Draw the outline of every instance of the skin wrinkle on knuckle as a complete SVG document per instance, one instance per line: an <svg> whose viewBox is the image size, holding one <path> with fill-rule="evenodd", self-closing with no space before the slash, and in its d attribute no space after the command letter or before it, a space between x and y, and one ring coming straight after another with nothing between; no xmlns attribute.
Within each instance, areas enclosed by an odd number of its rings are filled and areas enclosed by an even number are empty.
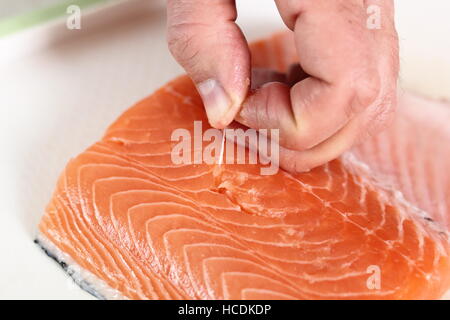
<svg viewBox="0 0 450 320"><path fill-rule="evenodd" d="M195 69L200 68L201 61L199 61L198 57L202 50L207 50L204 44L207 43L213 43L215 42L208 41L210 37L208 25L200 24L182 24L170 28L168 39L169 50L180 64L185 68L192 72L201 71ZM206 31L200 31L199 28L204 28Z"/></svg>
<svg viewBox="0 0 450 320"><path fill-rule="evenodd" d="M392 92L383 96L378 104L374 105L366 111L360 126L359 134L356 139L355 144L362 144L365 140L373 138L378 135L381 131L386 130L395 118L396 100L397 102L396 94L396 90L393 90Z"/></svg>
<svg viewBox="0 0 450 320"><path fill-rule="evenodd" d="M201 50L195 44L194 38L195 36L194 34L187 32L179 31L172 32L168 39L169 50L178 61L186 68L193 68L195 65L195 59Z"/></svg>
<svg viewBox="0 0 450 320"><path fill-rule="evenodd" d="M168 30L167 39L169 50L183 67L190 69L196 67L196 58L202 49L202 43L207 43L207 37L211 37L211 32L216 30L221 32L213 37L217 39L221 39L222 43L228 43L228 47L236 41L236 35L227 28L230 23L234 23L237 17L237 11L231 0L230 1L218 0L211 2L211 0L173 0L168 2ZM208 11L203 9L208 7ZM210 43L218 42L215 40Z"/></svg>
<svg viewBox="0 0 450 320"><path fill-rule="evenodd" d="M369 115L369 132L374 135L388 126L395 115L396 105L396 97L395 93L390 93L383 96L379 104L373 107Z"/></svg>
<svg viewBox="0 0 450 320"><path fill-rule="evenodd" d="M378 58L371 54L368 55L362 52L358 55L363 57L357 66L352 66L340 80L340 84L341 90L348 90L349 100L349 105L343 109L347 112L346 116L350 117L363 111L375 103L380 97L382 93L382 73L384 72L385 66L377 66L378 62Z"/></svg>
<svg viewBox="0 0 450 320"><path fill-rule="evenodd" d="M379 99L381 92L381 88L379 84L374 78L370 78L369 80L359 82L354 90L354 99L352 105L352 113L358 113L364 110L374 104ZM375 84L371 81L376 81Z"/></svg>
<svg viewBox="0 0 450 320"><path fill-rule="evenodd" d="M188 1L173 0L169 0L167 8L168 25L173 26L187 24L197 20L192 18L195 14L194 5Z"/></svg>

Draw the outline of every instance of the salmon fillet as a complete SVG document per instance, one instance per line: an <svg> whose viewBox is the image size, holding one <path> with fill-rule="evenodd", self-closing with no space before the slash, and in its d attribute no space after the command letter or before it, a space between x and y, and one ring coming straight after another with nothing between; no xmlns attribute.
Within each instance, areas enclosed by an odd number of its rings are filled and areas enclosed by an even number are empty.
<svg viewBox="0 0 450 320"><path fill-rule="evenodd" d="M450 119L450 107L445 103L430 101L408 93L401 93L398 115L391 128L336 160L304 174L290 174L281 170L276 175L260 176L260 165L240 164L209 164L175 165L171 160L171 133L178 128L187 128L194 137L193 121L202 121L204 131L209 127L201 100L189 78L182 75L125 112L107 131L103 139L69 162L59 179L52 198L40 223L37 241L71 273L83 287L102 298L137 299L433 299L441 297L450 287L449 207L450 203L450 131L447 124ZM291 34L280 34L251 46L253 66L285 71L297 58L289 40Z"/></svg>

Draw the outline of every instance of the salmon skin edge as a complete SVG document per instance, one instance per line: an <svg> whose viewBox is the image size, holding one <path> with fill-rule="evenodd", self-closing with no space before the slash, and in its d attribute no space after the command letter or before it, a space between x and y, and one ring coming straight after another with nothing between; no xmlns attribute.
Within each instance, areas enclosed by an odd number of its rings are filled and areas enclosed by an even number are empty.
<svg viewBox="0 0 450 320"><path fill-rule="evenodd" d="M43 234L39 233L33 241L46 255L56 262L73 281L76 285L94 297L100 300L118 299L125 300L126 298L122 296L119 292L109 286L102 280L87 270L82 268L70 258L71 257L59 249L52 243Z"/></svg>

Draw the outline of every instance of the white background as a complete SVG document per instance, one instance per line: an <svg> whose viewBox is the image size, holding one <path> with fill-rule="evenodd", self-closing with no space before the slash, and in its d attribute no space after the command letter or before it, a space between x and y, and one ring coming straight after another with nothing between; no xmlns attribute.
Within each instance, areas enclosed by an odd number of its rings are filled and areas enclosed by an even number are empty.
<svg viewBox="0 0 450 320"><path fill-rule="evenodd" d="M8 0L0 0L0 18L4 17L8 17L26 12L38 8L43 8L52 5L56 4L61 0L16 0L12 1Z"/></svg>
<svg viewBox="0 0 450 320"><path fill-rule="evenodd" d="M67 31L63 21L0 40L0 233L0 298L82 299L91 297L73 284L59 267L44 255L33 243L37 224L49 199L57 177L70 157L74 156L101 137L108 124L133 103L149 94L182 71L172 59L166 48L163 11L155 0L147 10L142 3L152 2L135 0L131 5L122 5L83 16L81 31ZM401 42L402 82L405 87L433 96L450 98L450 2L443 0L397 0L397 21ZM272 0L239 0L239 21L249 39L254 39L283 28Z"/></svg>

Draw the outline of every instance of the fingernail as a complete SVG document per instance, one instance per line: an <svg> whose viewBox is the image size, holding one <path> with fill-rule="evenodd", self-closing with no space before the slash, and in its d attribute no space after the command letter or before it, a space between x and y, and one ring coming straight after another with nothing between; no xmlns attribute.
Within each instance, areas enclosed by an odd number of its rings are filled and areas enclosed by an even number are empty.
<svg viewBox="0 0 450 320"><path fill-rule="evenodd" d="M202 98L209 121L212 126L220 128L227 125L225 117L231 106L232 101L218 81L214 79L209 79L203 82L202 82L197 85L198 90Z"/></svg>

